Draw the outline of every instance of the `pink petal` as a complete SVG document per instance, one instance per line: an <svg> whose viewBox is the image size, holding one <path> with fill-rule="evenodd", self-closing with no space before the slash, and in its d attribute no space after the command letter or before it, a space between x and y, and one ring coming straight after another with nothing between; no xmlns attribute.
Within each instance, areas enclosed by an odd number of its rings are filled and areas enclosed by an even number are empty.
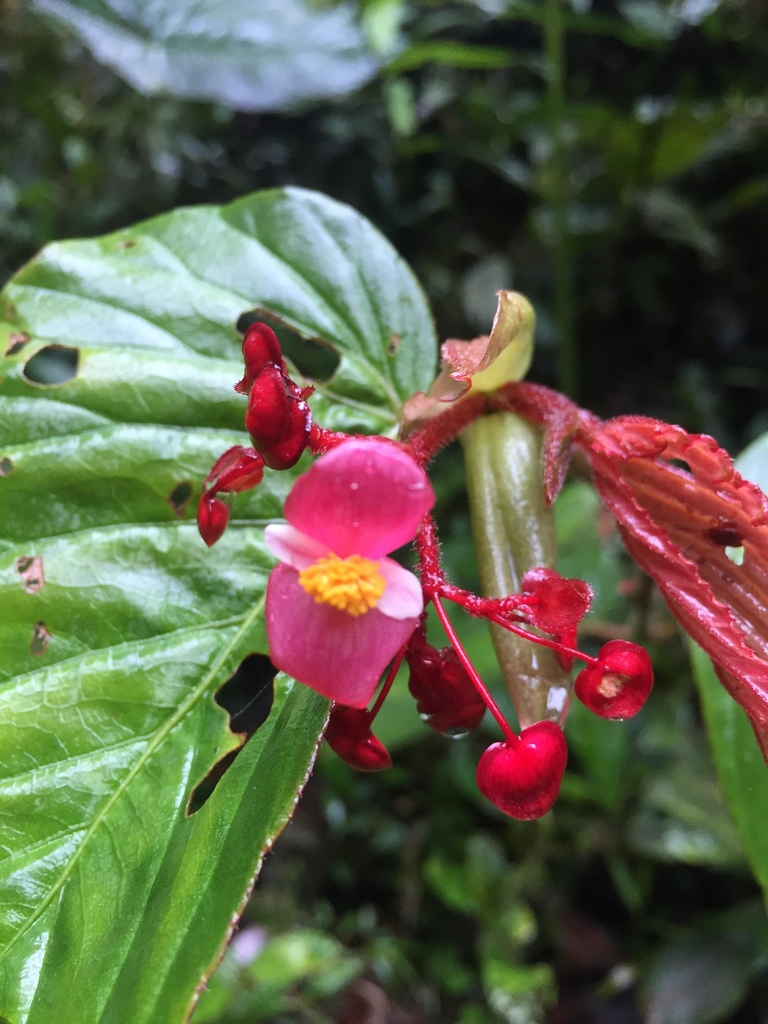
<svg viewBox="0 0 768 1024"><path fill-rule="evenodd" d="M420 582L414 574L391 559L386 558L379 561L379 569L386 582L386 586L377 606L378 611L392 619L411 619L419 616L423 609L423 595Z"/></svg>
<svg viewBox="0 0 768 1024"><path fill-rule="evenodd" d="M266 623L271 659L275 666L328 698L352 707L362 708L367 705L387 665L413 632L419 617L396 619L383 614L378 608L356 617L315 600L298 584L298 571L282 563L270 574L266 596Z"/></svg>
<svg viewBox="0 0 768 1024"><path fill-rule="evenodd" d="M316 461L305 475L298 479L285 504L285 515L289 522L300 531L325 544L340 557L356 554L371 558L379 558L413 539L424 516L434 504L434 492L425 472L410 455L395 444L382 439L366 438L346 441Z"/></svg>
<svg viewBox="0 0 768 1024"><path fill-rule="evenodd" d="M309 537L292 526L285 524L269 524L264 531L264 539L267 547L281 561L298 570L304 569L314 563L320 558L329 554L328 546Z"/></svg>

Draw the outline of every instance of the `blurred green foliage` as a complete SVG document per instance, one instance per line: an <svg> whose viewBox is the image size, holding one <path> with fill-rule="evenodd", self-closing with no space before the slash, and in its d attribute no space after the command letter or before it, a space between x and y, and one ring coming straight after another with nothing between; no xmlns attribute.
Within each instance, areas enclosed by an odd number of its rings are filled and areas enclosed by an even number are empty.
<svg viewBox="0 0 768 1024"><path fill-rule="evenodd" d="M556 341L566 328L578 339L578 385L585 403L603 412L648 411L697 429L713 429L724 443L739 448L766 426L761 394L768 380L765 329L768 109L764 71L768 12L761 0L588 0L424 2L361 0L362 26L384 70L371 83L335 102L307 100L285 112L245 113L226 106L137 94L91 56L75 36L12 0L4 0L0 71L5 83L0 98L0 279L4 279L48 239L111 229L180 204L227 200L257 187L302 184L351 203L384 230L424 282L445 336L469 336L488 327L496 287L513 285L531 297L539 313L539 351L533 376L548 383L557 381ZM553 108L547 72L547 8L559 10L565 35L562 103ZM552 253L564 242L571 285L569 309L558 312Z"/></svg>
<svg viewBox="0 0 768 1024"><path fill-rule="evenodd" d="M360 24L380 71L370 82L333 101L309 95L287 108L258 113L161 94L141 95L96 60L76 34L15 0L0 0L0 281L51 239L103 232L181 204L224 201L256 188L299 183L348 202L377 223L414 267L432 302L441 336L469 337L488 328L496 288L513 286L530 296L539 314L538 348L531 379L578 388L582 402L602 415L643 412L711 433L734 452L768 427L764 395L768 384L768 172L768 7L760 0L359 0ZM652 651L659 684L646 710L629 724L608 723L575 708L567 726L572 760L556 812L537 824L513 824L484 803L474 787L474 765L491 732L455 742L427 733L400 682L381 733L396 748L395 769L376 777L355 775L325 750L294 821L267 865L239 934L200 1004L196 1021L387 1022L391 1024L581 1024L748 1024L768 1020L768 933L742 845L720 796L685 650L658 597L627 560L586 483L576 480L559 500L560 571L586 577L599 592L584 638L595 645L615 636L639 638ZM446 562L453 577L469 587L475 583L460 460L449 451L435 467ZM470 652L492 687L500 686L483 626L461 623Z"/></svg>

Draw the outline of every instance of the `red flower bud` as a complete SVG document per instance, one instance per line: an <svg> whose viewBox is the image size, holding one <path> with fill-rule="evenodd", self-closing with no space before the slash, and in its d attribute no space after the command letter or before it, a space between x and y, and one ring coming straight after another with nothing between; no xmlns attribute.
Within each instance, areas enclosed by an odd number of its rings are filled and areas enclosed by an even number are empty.
<svg viewBox="0 0 768 1024"><path fill-rule="evenodd" d="M205 492L240 492L254 488L262 481L264 464L260 455L254 449L236 446L226 451L216 462L202 484Z"/></svg>
<svg viewBox="0 0 768 1024"><path fill-rule="evenodd" d="M385 747L373 734L370 728L370 719L367 710L336 705L332 711L325 735L326 740L339 757L352 767L361 771L378 771L391 767L391 758Z"/></svg>
<svg viewBox="0 0 768 1024"><path fill-rule="evenodd" d="M575 681L575 695L594 713L601 717L609 719L625 719L637 713L645 702L653 686L653 674L651 661L646 651L638 645L624 640L613 640L603 646L598 655L598 663L589 666L581 671Z"/></svg>
<svg viewBox="0 0 768 1024"><path fill-rule="evenodd" d="M409 690L417 701L417 710L428 725L440 733L459 735L477 728L484 715L487 706L475 687L453 648L449 646L438 651L419 637L415 637L406 654L410 670Z"/></svg>
<svg viewBox="0 0 768 1024"><path fill-rule="evenodd" d="M296 463L306 447L311 426L311 412L304 398L304 390L294 385L286 375L276 367L271 365L263 368L251 387L248 409L245 418L245 426L250 435L254 447L260 454L265 464L273 469L288 469Z"/></svg>
<svg viewBox="0 0 768 1024"><path fill-rule="evenodd" d="M485 797L506 814L518 820L533 820L545 814L552 806L558 794L567 760L567 745L562 730L553 722L541 721L523 730L518 739L512 743L499 742L492 745L483 753L477 767L476 779L478 787Z"/></svg>
<svg viewBox="0 0 768 1024"><path fill-rule="evenodd" d="M242 349L245 366L245 374L242 380L235 385L235 390L240 393L247 394L256 378L264 367L271 364L284 372L285 368L282 350L278 338L269 326L263 323L255 323L248 328L243 339Z"/></svg>
<svg viewBox="0 0 768 1024"><path fill-rule="evenodd" d="M211 493L203 493L198 506L197 521L199 533L208 547L212 546L225 532L230 513L230 508L226 503Z"/></svg>

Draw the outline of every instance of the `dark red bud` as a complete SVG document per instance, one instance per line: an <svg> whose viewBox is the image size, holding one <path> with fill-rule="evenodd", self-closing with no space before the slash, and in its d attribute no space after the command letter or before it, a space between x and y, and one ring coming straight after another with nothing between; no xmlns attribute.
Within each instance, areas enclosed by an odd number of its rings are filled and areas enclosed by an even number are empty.
<svg viewBox="0 0 768 1024"><path fill-rule="evenodd" d="M288 469L296 463L307 445L311 423L311 412L301 390L276 367L267 366L260 372L251 389L245 420L245 426L251 437L254 448L258 451L266 465L273 469Z"/></svg>
<svg viewBox="0 0 768 1024"><path fill-rule="evenodd" d="M485 750L478 763L476 777L478 787L483 795L504 813L518 820L535 820L550 810L558 794L567 760L567 744L562 731L554 722L541 721L523 730L516 742L497 742Z"/></svg>
<svg viewBox="0 0 768 1024"><path fill-rule="evenodd" d="M391 767L392 763L390 755L382 743L373 734L370 728L370 719L366 710L337 705L332 711L325 735L326 740L339 757L352 767L362 771L379 771Z"/></svg>
<svg viewBox="0 0 768 1024"><path fill-rule="evenodd" d="M250 326L245 333L243 340L242 349L245 366L245 374L244 381L253 381L265 366L272 364L283 370L284 366L283 354L278 338L272 329L264 323L255 323Z"/></svg>
<svg viewBox="0 0 768 1024"><path fill-rule="evenodd" d="M203 483L204 490L208 492L240 492L254 488L262 481L264 464L262 458L254 449L241 446L236 446L231 448L217 460Z"/></svg>
<svg viewBox="0 0 768 1024"><path fill-rule="evenodd" d="M198 506L197 519L199 533L208 547L213 546L226 530L230 514L230 508L226 503L211 493L203 493Z"/></svg>
<svg viewBox="0 0 768 1024"><path fill-rule="evenodd" d="M588 610L593 594L592 588L583 580L563 578L555 570L544 567L529 569L524 575L521 582L522 595L530 600L523 600L518 607L525 615L530 624L547 633L559 634L571 631L576 627Z"/></svg>
<svg viewBox="0 0 768 1024"><path fill-rule="evenodd" d="M614 640L605 644L598 654L598 664L589 665L577 675L574 686L575 695L594 713L601 717L611 719L625 719L637 713L645 702L653 686L653 673L651 660L646 651L638 645L624 640Z"/></svg>
<svg viewBox="0 0 768 1024"><path fill-rule="evenodd" d="M480 724L486 709L485 703L459 660L455 650L450 646L437 650L420 638L416 638L406 654L410 670L409 689L417 702L417 710L427 724L440 733L458 735L474 729Z"/></svg>
<svg viewBox="0 0 768 1024"><path fill-rule="evenodd" d="M292 398L287 388L284 375L278 368L270 366L264 369L253 383L250 394L245 420L246 429L258 445L268 448L282 441L290 431L292 426L291 409Z"/></svg>

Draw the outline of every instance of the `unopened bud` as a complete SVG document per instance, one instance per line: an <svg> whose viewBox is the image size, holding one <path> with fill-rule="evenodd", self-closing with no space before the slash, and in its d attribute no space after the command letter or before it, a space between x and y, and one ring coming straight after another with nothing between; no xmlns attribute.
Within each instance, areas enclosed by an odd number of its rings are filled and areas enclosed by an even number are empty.
<svg viewBox="0 0 768 1024"><path fill-rule="evenodd" d="M230 506L212 493L203 493L198 506L197 523L200 535L209 548L221 538L226 529L230 514Z"/></svg>
<svg viewBox="0 0 768 1024"><path fill-rule="evenodd" d="M423 720L432 728L441 733L456 736L461 735L476 728L484 716L486 705L452 647L445 647L438 650L416 635L406 653L410 674L408 686L417 703L417 709Z"/></svg>
<svg viewBox="0 0 768 1024"><path fill-rule="evenodd" d="M379 771L391 767L392 763L390 755L379 739L373 735L370 726L370 719L367 710L338 705L333 708L325 734L325 738L336 754L350 766L361 771Z"/></svg>

